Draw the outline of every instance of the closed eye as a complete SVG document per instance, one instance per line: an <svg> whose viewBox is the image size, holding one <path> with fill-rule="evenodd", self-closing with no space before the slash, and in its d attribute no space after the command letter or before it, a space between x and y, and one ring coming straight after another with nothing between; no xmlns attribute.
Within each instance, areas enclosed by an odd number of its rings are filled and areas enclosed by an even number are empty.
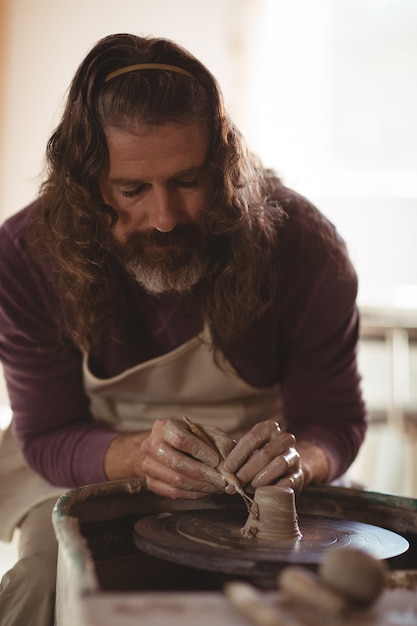
<svg viewBox="0 0 417 626"><path fill-rule="evenodd" d="M192 188L197 186L199 182L198 178L191 180L180 180L174 181L177 186L185 188Z"/></svg>
<svg viewBox="0 0 417 626"><path fill-rule="evenodd" d="M200 179L196 178L191 180L175 180L171 182L176 186L183 188L193 188L197 187ZM146 183L140 185L134 189L130 190L122 190L122 196L128 198L136 197L142 193L146 187Z"/></svg>
<svg viewBox="0 0 417 626"><path fill-rule="evenodd" d="M132 190L124 190L121 192L123 197L130 198L135 197L139 195L144 191L145 185L141 185L136 188Z"/></svg>

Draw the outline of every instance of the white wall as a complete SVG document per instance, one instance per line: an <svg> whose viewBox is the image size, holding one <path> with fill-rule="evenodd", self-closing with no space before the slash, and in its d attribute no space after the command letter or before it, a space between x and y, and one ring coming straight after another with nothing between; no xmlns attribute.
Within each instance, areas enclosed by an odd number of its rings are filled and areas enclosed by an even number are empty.
<svg viewBox="0 0 417 626"><path fill-rule="evenodd" d="M291 1L265 0L261 27L263 35L251 58L248 99L247 128L251 144L267 163L278 171L286 182L312 199L333 221L348 242L364 291L374 287L388 287L406 283L417 284L417 247L414 242L417 226L417 2L410 0L297 0Z"/></svg>

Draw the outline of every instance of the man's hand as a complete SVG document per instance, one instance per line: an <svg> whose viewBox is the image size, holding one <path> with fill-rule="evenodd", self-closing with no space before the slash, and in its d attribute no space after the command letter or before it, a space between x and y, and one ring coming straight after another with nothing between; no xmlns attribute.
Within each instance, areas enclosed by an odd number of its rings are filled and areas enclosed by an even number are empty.
<svg viewBox="0 0 417 626"><path fill-rule="evenodd" d="M252 490L270 484L289 486L298 494L303 486L311 482L324 482L328 475L329 463L325 452L315 443L305 440L295 442L295 437L291 434L280 430L276 422L269 420L258 423L235 444L234 440L220 429L207 426L203 428L226 459L223 463L219 454L211 447L191 433L185 423L179 420L162 419L155 422L151 432L119 434L110 445L105 458L105 473L110 480L135 477L145 477L149 488L158 495L172 498L199 499L215 493L232 492L217 469L220 463L226 472L235 473L243 488Z"/></svg>
<svg viewBox="0 0 417 626"><path fill-rule="evenodd" d="M250 488L254 490L258 487L273 484L292 487L297 494L301 490L304 484L304 476L299 454L295 446L295 437L291 434L280 430L278 424L272 420L267 420L257 424L241 438L225 460L224 465L225 470L235 474L244 488Z"/></svg>
<svg viewBox="0 0 417 626"><path fill-rule="evenodd" d="M158 495L171 498L198 499L206 497L211 494L224 492L225 482L220 473L215 469L221 461L219 454L210 446L192 434L185 423L178 420L162 419L155 422L151 432L141 445L141 452L143 456L142 469L146 479L148 488ZM233 440L220 429L205 426L205 430L224 454L228 453L234 444Z"/></svg>

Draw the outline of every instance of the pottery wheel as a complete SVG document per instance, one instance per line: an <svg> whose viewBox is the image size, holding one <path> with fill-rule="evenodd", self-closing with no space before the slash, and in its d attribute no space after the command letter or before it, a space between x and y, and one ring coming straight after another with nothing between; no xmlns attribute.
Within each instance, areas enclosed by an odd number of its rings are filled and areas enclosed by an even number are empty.
<svg viewBox="0 0 417 626"><path fill-rule="evenodd" d="M319 564L328 550L334 547L350 546L364 549L377 559L387 559L404 553L409 547L408 541L400 535L380 527L364 523L304 514L299 515L299 523L302 539L277 544L265 540L241 538L240 530L245 523L247 516L246 511L224 509L183 511L161 513L142 518L134 524L134 540L136 547L147 553L162 559L180 564L207 570L237 575L266 576L275 575L286 563L309 564Z"/></svg>

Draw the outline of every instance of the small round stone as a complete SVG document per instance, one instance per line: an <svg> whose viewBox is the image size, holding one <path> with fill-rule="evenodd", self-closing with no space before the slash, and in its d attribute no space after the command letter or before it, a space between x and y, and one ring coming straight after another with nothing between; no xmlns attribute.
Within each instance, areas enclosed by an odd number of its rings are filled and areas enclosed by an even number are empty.
<svg viewBox="0 0 417 626"><path fill-rule="evenodd" d="M386 579L386 565L362 550L356 548L344 547L330 550L319 567L318 573L321 580L331 589L345 596L350 600L363 605L369 605L373 603L384 588Z"/></svg>

